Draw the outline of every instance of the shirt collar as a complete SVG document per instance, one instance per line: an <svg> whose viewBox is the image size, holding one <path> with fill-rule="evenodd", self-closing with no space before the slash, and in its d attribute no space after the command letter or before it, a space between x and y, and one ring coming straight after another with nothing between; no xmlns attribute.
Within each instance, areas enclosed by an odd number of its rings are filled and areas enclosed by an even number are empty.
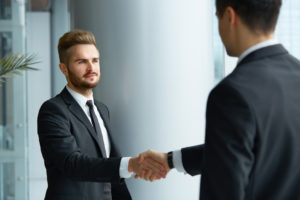
<svg viewBox="0 0 300 200"><path fill-rule="evenodd" d="M278 44L278 41L274 39L269 39L271 40L267 40L257 44L251 47L245 51L241 54L238 60L238 64L239 63L248 55L253 52L257 50L265 47L274 45Z"/></svg>
<svg viewBox="0 0 300 200"><path fill-rule="evenodd" d="M81 94L73 90L69 87L68 86L67 84L66 87L68 91L80 106L82 107L86 106L86 102L89 100L92 100L94 104L93 93L92 96L89 98L87 98Z"/></svg>

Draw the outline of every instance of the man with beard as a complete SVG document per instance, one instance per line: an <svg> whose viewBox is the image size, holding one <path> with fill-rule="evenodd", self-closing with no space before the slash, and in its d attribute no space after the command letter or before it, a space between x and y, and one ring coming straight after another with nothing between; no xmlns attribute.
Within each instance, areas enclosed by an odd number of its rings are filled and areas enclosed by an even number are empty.
<svg viewBox="0 0 300 200"><path fill-rule="evenodd" d="M58 50L60 61L59 67L66 78L67 84L63 91L55 97L47 101L41 106L38 117L38 131L39 139L47 173L48 187L45 198L47 200L81 200L85 199L92 200L130 200L131 198L123 178L129 178L133 172L140 173L142 168L138 162L138 158L120 158L119 154L114 144L110 135L111 130L109 122L109 109L103 104L94 100L92 89L97 86L100 79L100 69L99 54L93 34L85 31L77 30L66 33L59 39ZM147 166L154 172L163 174L163 167L159 165ZM143 166L144 169L148 167Z"/></svg>

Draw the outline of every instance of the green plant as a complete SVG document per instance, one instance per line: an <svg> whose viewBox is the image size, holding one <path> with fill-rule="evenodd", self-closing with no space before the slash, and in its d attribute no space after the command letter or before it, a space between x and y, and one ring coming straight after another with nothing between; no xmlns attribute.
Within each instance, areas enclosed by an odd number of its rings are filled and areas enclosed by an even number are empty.
<svg viewBox="0 0 300 200"><path fill-rule="evenodd" d="M22 75L21 71L32 70L38 70L37 68L31 67L33 65L39 63L39 61L35 61L36 57L35 55L19 54L11 54L11 55L3 57L0 61L0 82L2 82L6 79L4 78L11 78L13 74Z"/></svg>

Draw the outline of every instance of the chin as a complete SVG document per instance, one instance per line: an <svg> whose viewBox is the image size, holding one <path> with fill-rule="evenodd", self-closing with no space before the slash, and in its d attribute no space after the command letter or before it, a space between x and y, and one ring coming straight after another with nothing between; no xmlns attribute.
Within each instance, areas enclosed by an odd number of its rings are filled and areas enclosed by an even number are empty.
<svg viewBox="0 0 300 200"><path fill-rule="evenodd" d="M85 87L89 89L95 88L98 84L98 81L97 83L93 83L85 84Z"/></svg>
<svg viewBox="0 0 300 200"><path fill-rule="evenodd" d="M95 88L98 84L100 80L101 79L93 79L95 80L86 81L82 83L83 86L90 89L93 88Z"/></svg>
<svg viewBox="0 0 300 200"><path fill-rule="evenodd" d="M96 87L98 85L99 79L98 81L88 82L84 82L80 85L83 87L87 89L91 89Z"/></svg>

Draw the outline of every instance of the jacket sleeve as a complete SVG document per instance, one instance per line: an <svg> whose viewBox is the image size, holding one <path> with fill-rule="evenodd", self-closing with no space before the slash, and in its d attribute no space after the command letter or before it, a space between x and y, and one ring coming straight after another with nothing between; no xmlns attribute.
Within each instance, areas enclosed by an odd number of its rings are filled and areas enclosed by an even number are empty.
<svg viewBox="0 0 300 200"><path fill-rule="evenodd" d="M238 90L231 85L223 83L216 87L211 93L208 99L206 118L206 130L205 147L203 151L203 166L201 188L201 199L215 199L213 200L225 199L236 200L245 199L248 187L251 171L253 167L255 159L253 149L254 149L255 133L255 119L252 108L245 98L241 94Z"/></svg>
<svg viewBox="0 0 300 200"><path fill-rule="evenodd" d="M183 166L187 173L193 176L196 175L198 175L202 173L203 163L203 155L204 145L197 145L195 146L184 148L181 150L182 154L182 158Z"/></svg>
<svg viewBox="0 0 300 200"><path fill-rule="evenodd" d="M120 158L108 158L108 159L93 157L83 154L78 146L75 138L72 134L68 114L68 112L64 112L65 109L58 104L48 101L43 104L39 112L38 119L38 133L42 152L45 162L48 171L52 169L60 170L62 174L74 180L85 181L110 182L116 182L120 181L119 172Z"/></svg>

